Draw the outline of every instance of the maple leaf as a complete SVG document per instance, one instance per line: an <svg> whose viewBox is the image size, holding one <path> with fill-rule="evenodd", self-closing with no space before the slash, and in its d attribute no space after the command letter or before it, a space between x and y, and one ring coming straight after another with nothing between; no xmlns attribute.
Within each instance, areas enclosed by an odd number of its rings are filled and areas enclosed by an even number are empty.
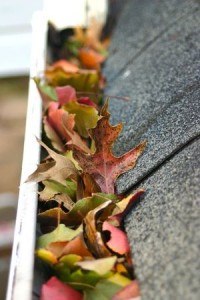
<svg viewBox="0 0 200 300"><path fill-rule="evenodd" d="M102 192L109 193L114 193L114 186L115 182L119 175L126 172L134 167L137 159L143 151L147 142L145 141L141 143L133 149L123 155L119 157L115 157L112 153L112 146L122 129L122 123L112 127L109 123L109 119L110 115L107 110L108 104L107 102L102 109L101 114L101 118L99 119L95 128L89 130L90 137L95 140L96 152L93 154L86 154L82 152L77 149L74 149L74 158L78 161L84 172L89 173L94 179L101 188Z"/></svg>

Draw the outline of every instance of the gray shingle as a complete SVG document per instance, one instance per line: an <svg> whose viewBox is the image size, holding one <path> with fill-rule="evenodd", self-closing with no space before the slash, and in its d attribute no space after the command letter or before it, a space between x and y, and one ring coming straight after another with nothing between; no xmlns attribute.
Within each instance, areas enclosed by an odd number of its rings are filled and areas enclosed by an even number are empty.
<svg viewBox="0 0 200 300"><path fill-rule="evenodd" d="M200 183L200 64L200 1L169 0L165 1L131 0L127 3L121 16L112 41L110 57L106 65L105 70L109 84L105 93L113 96L125 95L130 97L130 102L114 99L110 100L110 110L112 114L112 123L124 122L124 130L114 147L115 153L119 155L129 150L141 140L148 138L148 145L143 155L139 160L135 169L121 176L117 182L117 188L119 192L126 192L139 186L146 189L145 196L131 211L126 220L125 225L129 238L136 269L136 273L141 284L142 300L164 299L192 299L196 300L200 298Z"/></svg>

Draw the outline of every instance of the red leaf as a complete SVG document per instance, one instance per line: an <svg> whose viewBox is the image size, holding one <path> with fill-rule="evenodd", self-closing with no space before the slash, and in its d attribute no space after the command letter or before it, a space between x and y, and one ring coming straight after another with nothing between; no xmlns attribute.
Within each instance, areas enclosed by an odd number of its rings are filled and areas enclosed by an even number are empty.
<svg viewBox="0 0 200 300"><path fill-rule="evenodd" d="M81 151L77 149L74 149L74 157L79 163L83 170L91 175L100 187L102 192L109 193L114 193L114 186L115 182L119 175L131 169L135 166L137 159L143 151L146 145L146 141L141 143L135 148L126 153L120 157L115 157L112 153L112 146L119 134L122 128L122 123L115 126L110 126L109 119L110 115L107 109L108 104L106 103L101 112L101 117L97 123L96 128L89 130L90 137L94 139L96 148L96 152L93 154L86 154Z"/></svg>
<svg viewBox="0 0 200 300"><path fill-rule="evenodd" d="M65 111L62 109L58 109L58 103L54 102L50 102L49 107L48 116L47 121L58 134L60 137L66 140L70 140L69 136L64 128L65 126L68 130L72 131L73 128L75 124L74 117L74 115L73 114L69 114ZM64 127L63 124L63 118L64 120Z"/></svg>
<svg viewBox="0 0 200 300"><path fill-rule="evenodd" d="M123 255L127 253L130 249L128 241L127 236L123 231L118 228L117 228L106 221L105 220L102 227L103 231L109 231L111 234L110 239L106 244L109 248L110 249L116 253Z"/></svg>
<svg viewBox="0 0 200 300"><path fill-rule="evenodd" d="M97 105L88 97L80 97L78 100L79 103L82 104L88 105L93 107L97 109Z"/></svg>
<svg viewBox="0 0 200 300"><path fill-rule="evenodd" d="M118 292L116 293L114 297L112 297L112 300L137 300L140 295L139 285L137 280L135 280L128 285L123 288Z"/></svg>
<svg viewBox="0 0 200 300"><path fill-rule="evenodd" d="M51 277L45 284L43 284L41 291L41 296L40 300L73 300L81 300L83 299L83 295L72 288L68 285L63 283L55 277Z"/></svg>
<svg viewBox="0 0 200 300"><path fill-rule="evenodd" d="M56 87L56 92L58 100L59 105L61 106L69 102L69 101L73 101L76 100L76 92L74 88L68 85L67 86L61 87Z"/></svg>

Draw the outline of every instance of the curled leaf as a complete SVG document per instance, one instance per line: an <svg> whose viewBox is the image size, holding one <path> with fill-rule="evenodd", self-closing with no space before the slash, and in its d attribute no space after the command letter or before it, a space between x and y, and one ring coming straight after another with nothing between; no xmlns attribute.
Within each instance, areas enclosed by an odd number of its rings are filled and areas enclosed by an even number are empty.
<svg viewBox="0 0 200 300"><path fill-rule="evenodd" d="M107 257L111 256L111 253L105 245L101 233L101 225L99 230L98 222L99 220L104 221L111 214L113 209L114 209L115 204L110 200L100 205L95 209L92 210L88 212L87 216L84 218L83 223L83 230L84 238L89 250L90 250L93 255L97 258Z"/></svg>
<svg viewBox="0 0 200 300"><path fill-rule="evenodd" d="M76 179L78 174L77 170L71 160L70 160L62 155L58 154L45 145L43 142L38 139L37 139L40 144L45 148L51 157L54 161L40 164L36 170L28 177L27 182L30 181L40 182L49 179L54 180L62 184L65 184L67 178L71 178Z"/></svg>
<svg viewBox="0 0 200 300"><path fill-rule="evenodd" d="M102 229L103 231L107 231L110 233L110 237L108 241L106 243L107 247L113 251L114 252L120 255L124 255L130 251L130 249L128 241L127 236L122 230L110 224L106 221L104 223L103 221Z"/></svg>

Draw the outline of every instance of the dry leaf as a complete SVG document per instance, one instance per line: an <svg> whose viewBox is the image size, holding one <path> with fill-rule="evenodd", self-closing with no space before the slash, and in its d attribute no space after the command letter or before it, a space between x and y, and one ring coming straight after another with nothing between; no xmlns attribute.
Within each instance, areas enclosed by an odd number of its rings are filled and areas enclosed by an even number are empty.
<svg viewBox="0 0 200 300"><path fill-rule="evenodd" d="M40 144L45 148L51 157L54 161L49 163L40 164L36 170L28 177L27 181L33 181L38 182L43 181L49 179L54 180L60 183L65 184L65 180L68 178L77 179L77 174L78 174L77 170L74 165L69 159L62 155L58 154L45 145L45 144L38 139L37 139Z"/></svg>
<svg viewBox="0 0 200 300"><path fill-rule="evenodd" d="M100 187L102 192L109 193L114 193L114 186L115 182L119 175L131 169L135 166L137 159L143 151L146 145L146 141L141 143L135 148L126 153L120 157L115 157L112 153L112 146L119 134L122 128L122 123L112 127L109 123L109 119L110 115L107 110L107 102L102 110L101 117L97 123L96 128L89 130L90 137L95 140L96 152L93 154L86 154L82 152L77 149L74 149L74 157L79 163L83 170L91 175Z"/></svg>

